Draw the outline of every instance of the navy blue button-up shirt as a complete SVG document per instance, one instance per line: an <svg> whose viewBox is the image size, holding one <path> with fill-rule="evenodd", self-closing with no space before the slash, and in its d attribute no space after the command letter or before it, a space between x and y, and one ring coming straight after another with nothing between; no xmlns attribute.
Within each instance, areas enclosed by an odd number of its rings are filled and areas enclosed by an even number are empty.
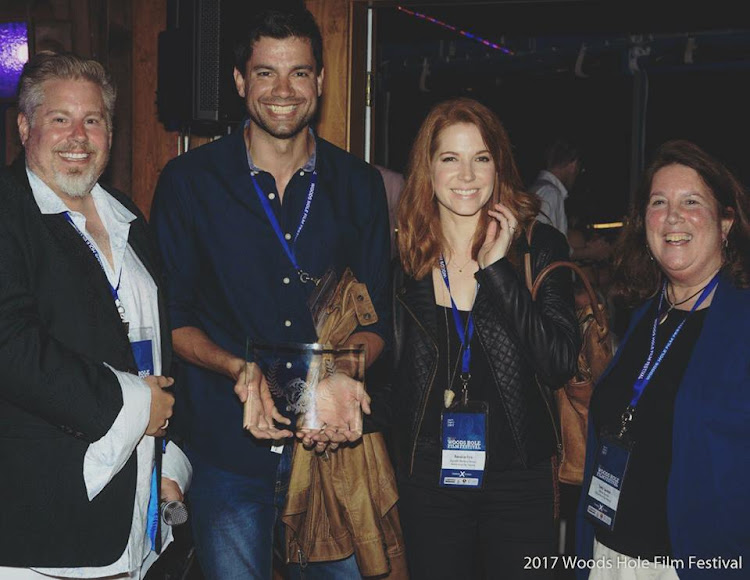
<svg viewBox="0 0 750 580"><path fill-rule="evenodd" d="M390 331L389 294L389 239L387 205L381 177L371 166L316 136L315 155L293 175L284 192L282 205L273 176L253 166L246 149L242 130L187 153L167 163L156 189L152 218L165 267L167 300L173 329L188 326L200 327L218 346L238 356L245 356L246 340L268 343L315 342L316 334L306 302L313 286L302 283L268 220L252 182L251 171L269 201L280 225L292 243L305 205L313 168L318 172L317 184L309 215L295 245L295 256L301 268L316 278L332 266L340 272L349 265L359 280L366 283L379 317L378 323L365 328L386 339ZM177 395L177 411L191 450L219 467L272 482L279 459L266 442L259 442L242 429L242 409L229 378L185 362Z"/></svg>

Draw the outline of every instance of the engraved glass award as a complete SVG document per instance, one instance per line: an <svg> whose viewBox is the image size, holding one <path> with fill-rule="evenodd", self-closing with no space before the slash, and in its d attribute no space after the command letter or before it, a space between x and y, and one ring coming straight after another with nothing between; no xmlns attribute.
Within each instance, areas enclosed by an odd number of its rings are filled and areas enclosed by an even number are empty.
<svg viewBox="0 0 750 580"><path fill-rule="evenodd" d="M351 345L334 348L330 346L316 343L306 344L268 344L249 344L247 361L256 363L263 375L261 390L268 389L278 410L288 417L296 416L296 432L310 432L327 430L362 433L362 419L361 402L365 395L364 386L364 373L365 365L363 345ZM262 404L263 394L259 397L249 398L245 408L245 428L252 427L253 418L258 416L252 405Z"/></svg>

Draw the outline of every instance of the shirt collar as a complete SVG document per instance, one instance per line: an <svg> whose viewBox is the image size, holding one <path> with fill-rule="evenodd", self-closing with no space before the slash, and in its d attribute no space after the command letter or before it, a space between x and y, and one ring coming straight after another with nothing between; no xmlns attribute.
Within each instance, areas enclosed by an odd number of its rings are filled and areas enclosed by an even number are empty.
<svg viewBox="0 0 750 580"><path fill-rule="evenodd" d="M311 127L308 127L308 132L313 138L313 151L310 157L301 170L308 173L315 171L317 156L317 140L315 139L315 135ZM246 148L247 159L250 170L256 174L264 170L256 166L253 161L249 150ZM247 128L250 122L250 119L246 119L243 125L243 131Z"/></svg>
<svg viewBox="0 0 750 580"><path fill-rule="evenodd" d="M27 167L26 171L35 201L40 209L42 214L58 214L70 211L61 198L51 190L47 184ZM117 200L106 192L97 182L92 189L91 194L97 206L105 205L112 210L111 214L114 219L121 223L129 223L135 220L136 216Z"/></svg>
<svg viewBox="0 0 750 580"><path fill-rule="evenodd" d="M542 170L539 175L539 178L550 182L554 185L561 191L563 199L567 199L568 195L568 191L567 189L557 176L556 176L551 172L546 170Z"/></svg>

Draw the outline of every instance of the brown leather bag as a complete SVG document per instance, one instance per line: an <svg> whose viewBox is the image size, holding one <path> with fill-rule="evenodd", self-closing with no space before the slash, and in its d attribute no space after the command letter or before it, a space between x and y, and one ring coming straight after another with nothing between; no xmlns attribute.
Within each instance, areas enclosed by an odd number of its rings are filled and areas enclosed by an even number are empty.
<svg viewBox="0 0 750 580"><path fill-rule="evenodd" d="M613 355L613 345L609 330L607 312L582 269L572 261L556 261L545 267L532 282L530 247L533 228L533 223L526 233L529 250L524 254L526 283L534 301L543 281L551 272L559 268L567 268L574 271L583 284L588 298L587 304L583 307L577 308L576 312L582 338L582 345L578 357L576 374L561 388L553 391L558 413L560 434L561 454L558 475L561 482L576 485L582 485L584 468L589 404L595 384L608 365Z"/></svg>

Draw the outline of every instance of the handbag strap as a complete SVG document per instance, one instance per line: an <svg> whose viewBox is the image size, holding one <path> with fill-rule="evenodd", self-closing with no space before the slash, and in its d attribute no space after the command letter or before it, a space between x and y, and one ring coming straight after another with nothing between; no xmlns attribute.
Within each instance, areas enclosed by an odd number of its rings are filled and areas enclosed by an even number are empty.
<svg viewBox="0 0 750 580"><path fill-rule="evenodd" d="M532 220L526 231L527 248L524 254L525 276L527 289L531 292L533 287L531 256L531 243L533 232L536 221Z"/></svg>
<svg viewBox="0 0 750 580"><path fill-rule="evenodd" d="M553 271L559 268L564 267L573 270L582 282L588 297L592 312L601 336L608 332L608 323L604 313L603 309L598 307L599 302L598 297L586 275L578 265L570 261L556 261L549 264L534 278L532 278L531 257L531 240L535 221L526 229L527 249L524 255L526 284L531 294L532 300L536 300L539 289L545 278Z"/></svg>
<svg viewBox="0 0 750 580"><path fill-rule="evenodd" d="M393 346L393 357L394 369L398 368L403 351L405 330L405 322L402 308L398 306L398 295L402 288L405 278L403 270L397 257L392 264L392 312L393 334L394 343Z"/></svg>

